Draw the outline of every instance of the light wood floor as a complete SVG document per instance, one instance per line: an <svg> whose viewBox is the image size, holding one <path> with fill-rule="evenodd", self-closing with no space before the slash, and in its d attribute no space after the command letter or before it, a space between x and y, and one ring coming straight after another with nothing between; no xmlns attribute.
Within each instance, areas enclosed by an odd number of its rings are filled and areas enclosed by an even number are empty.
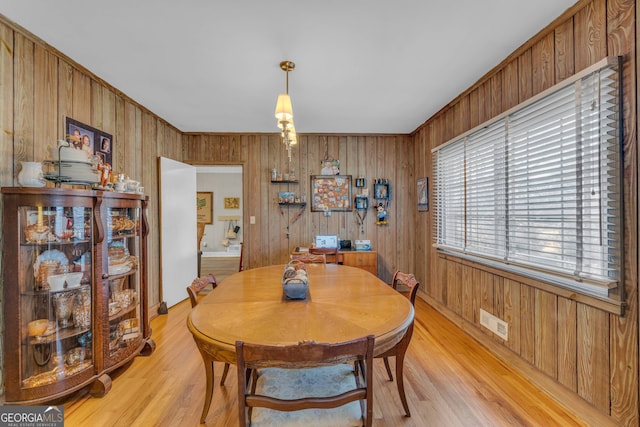
<svg viewBox="0 0 640 427"><path fill-rule="evenodd" d="M405 386L412 416L404 418L395 382L388 382L381 359L376 361L374 376L374 426L578 426L589 425L583 420L576 419L570 413L495 358L475 341L419 298L416 302L416 326L405 364ZM202 407L205 383L202 360L186 326L186 317L191 305L186 301L170 309L168 313L152 320L153 337L158 347L152 357L137 357L128 367L115 373L111 391L104 398L94 398L82 391L62 402L65 408L65 426L197 426ZM224 388L218 386L223 365L216 364L214 399L205 424L211 427L236 426L237 422L235 368L231 368Z"/></svg>

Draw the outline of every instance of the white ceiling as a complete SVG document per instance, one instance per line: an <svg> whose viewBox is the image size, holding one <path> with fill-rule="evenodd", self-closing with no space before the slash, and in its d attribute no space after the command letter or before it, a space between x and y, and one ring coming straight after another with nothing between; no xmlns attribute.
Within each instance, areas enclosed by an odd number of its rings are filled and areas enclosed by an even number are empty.
<svg viewBox="0 0 640 427"><path fill-rule="evenodd" d="M412 131L576 2L576 0L377 0L108 0L0 0L0 13L48 43L184 132L277 132L273 111L278 93L285 92L285 74L279 67L280 60L293 60L297 67L289 76L289 93L292 98L296 130L300 133L408 133Z"/></svg>

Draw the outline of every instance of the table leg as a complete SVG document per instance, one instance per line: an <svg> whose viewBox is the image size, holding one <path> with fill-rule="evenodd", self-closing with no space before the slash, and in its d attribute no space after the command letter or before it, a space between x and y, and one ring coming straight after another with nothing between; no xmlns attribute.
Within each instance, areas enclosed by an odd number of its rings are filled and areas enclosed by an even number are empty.
<svg viewBox="0 0 640 427"><path fill-rule="evenodd" d="M214 363L213 359L209 357L203 352L201 352L204 364L205 370L206 385L205 394L204 406L202 412L200 421L203 425L210 408L214 389Z"/></svg>

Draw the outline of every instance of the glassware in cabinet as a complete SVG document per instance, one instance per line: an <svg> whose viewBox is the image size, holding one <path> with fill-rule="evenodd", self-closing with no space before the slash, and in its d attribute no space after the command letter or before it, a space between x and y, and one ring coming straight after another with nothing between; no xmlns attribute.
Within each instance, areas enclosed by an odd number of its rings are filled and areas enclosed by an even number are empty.
<svg viewBox="0 0 640 427"><path fill-rule="evenodd" d="M106 221L107 225L106 232L107 248L108 304L109 333L105 366L109 367L119 363L129 355L139 350L140 346L144 344L144 339L141 302L141 286L142 280L140 267L142 251L141 223L142 219L141 204L137 202L128 203L121 201L114 206L107 207Z"/></svg>
<svg viewBox="0 0 640 427"><path fill-rule="evenodd" d="M94 242L92 233L93 215L93 201L89 198L46 197L44 190L34 191L36 195L23 191L24 195L7 194L3 188L4 197L3 234L5 240L3 248L5 314L5 372L6 402L18 401L39 402L68 388L70 384L88 382L94 375L94 358L91 334L94 312L92 286L93 278L91 262Z"/></svg>
<svg viewBox="0 0 640 427"><path fill-rule="evenodd" d="M143 195L60 188L2 187L2 220L4 320L4 366L5 402L13 404L38 404L54 400L87 386L90 394L97 397L105 395L111 388L109 373L139 355L150 355L155 349L148 318L146 283L146 243L148 228L145 217L147 198Z"/></svg>

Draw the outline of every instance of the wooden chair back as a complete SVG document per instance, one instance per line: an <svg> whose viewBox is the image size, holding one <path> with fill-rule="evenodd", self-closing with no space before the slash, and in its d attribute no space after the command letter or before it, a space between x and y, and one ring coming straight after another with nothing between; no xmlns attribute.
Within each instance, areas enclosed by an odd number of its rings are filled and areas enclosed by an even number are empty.
<svg viewBox="0 0 640 427"><path fill-rule="evenodd" d="M331 259L334 260L329 262L331 263L338 263L338 248L309 248L309 253L312 254L324 254L328 260Z"/></svg>
<svg viewBox="0 0 640 427"><path fill-rule="evenodd" d="M192 308L196 306L198 302L198 296L200 292L210 284L214 289L217 285L217 282L213 274L209 273L207 276L195 278L190 285L186 289L189 296Z"/></svg>
<svg viewBox="0 0 640 427"><path fill-rule="evenodd" d="M243 263L244 245L242 241L240 244L240 252L239 265L239 269L238 271L240 272L244 270Z"/></svg>
<svg viewBox="0 0 640 427"><path fill-rule="evenodd" d="M334 344L325 344L305 341L298 344L281 346L268 346L237 341L236 346L238 381L238 403L240 427L246 426L248 408L250 421L252 408L267 408L272 410L289 412L312 408L323 409L338 408L350 402L360 401L360 407L365 426L372 426L373 393L372 386L374 336L370 335L356 340ZM266 368L286 368L284 369L266 369L264 375L293 370L299 370L313 379L313 370L328 366L342 369L346 366L352 370L354 362L360 368L352 371L355 375L354 388L331 395L324 393L316 393L323 395L299 397L290 399L260 394L260 387L256 388L256 381L260 381L261 369ZM288 388L286 394L300 396L295 388L297 384L284 384ZM323 416L323 410L313 414L319 417ZM313 391L315 382L307 381ZM293 420L294 425L299 424Z"/></svg>
<svg viewBox="0 0 640 427"><path fill-rule="evenodd" d="M398 285L404 285L409 288L409 299L412 305L415 305L415 300L417 293L420 284L412 273L405 273L398 270L394 274L391 285L394 289L398 290Z"/></svg>
<svg viewBox="0 0 640 427"><path fill-rule="evenodd" d="M316 254L305 253L301 254L290 254L290 260L297 260L306 263L319 263L326 264L326 256L323 254Z"/></svg>

